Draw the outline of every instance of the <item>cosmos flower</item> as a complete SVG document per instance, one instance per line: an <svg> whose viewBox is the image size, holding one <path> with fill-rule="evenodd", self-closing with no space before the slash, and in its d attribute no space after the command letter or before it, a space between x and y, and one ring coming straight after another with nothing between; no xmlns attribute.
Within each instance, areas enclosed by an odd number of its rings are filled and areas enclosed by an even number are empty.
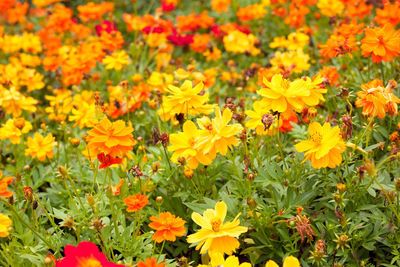
<svg viewBox="0 0 400 267"><path fill-rule="evenodd" d="M300 263L298 259L296 257L292 256L287 256L289 257L286 257L283 263L282 267L300 267ZM271 260L269 260L265 265L265 267L279 267L279 266L275 261Z"/></svg>
<svg viewBox="0 0 400 267"><path fill-rule="evenodd" d="M137 267L163 267L165 266L165 262L159 263L157 263L157 260L155 258L151 257L149 258L148 258L144 261L140 261L137 263Z"/></svg>
<svg viewBox="0 0 400 267"><path fill-rule="evenodd" d="M126 211L129 212L135 212L142 209L143 208L147 205L149 201L146 195L143 195L139 193L135 195L131 195L123 199L123 201L127 207Z"/></svg>
<svg viewBox="0 0 400 267"><path fill-rule="evenodd" d="M174 242L176 239L176 237L180 237L184 235L186 231L184 224L187 222L178 217L168 212L161 212L158 217L154 216L150 216L150 221L152 221L149 225L150 228L156 230L152 237L155 242L160 243L164 241L170 241Z"/></svg>
<svg viewBox="0 0 400 267"><path fill-rule="evenodd" d="M32 124L28 121L27 121L23 118L18 118L14 119L9 119L5 124L4 123L0 129L0 140L9 139L12 144L20 144L22 135L29 132L32 128Z"/></svg>
<svg viewBox="0 0 400 267"><path fill-rule="evenodd" d="M0 237L7 237L9 234L9 230L12 225L12 221L8 216L8 215L0 213Z"/></svg>
<svg viewBox="0 0 400 267"><path fill-rule="evenodd" d="M13 192L9 191L8 190L8 186L12 181L15 178L13 177L6 177L2 178L2 173L0 170L0 197L4 197L7 198L11 197L13 194Z"/></svg>
<svg viewBox="0 0 400 267"><path fill-rule="evenodd" d="M197 243L196 250L201 249L200 253L204 255L207 251L211 253L218 253L231 255L240 245L237 239L241 234L247 232L247 227L239 226L240 222L238 218L240 214L231 222L224 222L227 212L227 207L224 201L216 203L215 210L209 209L203 212L203 216L196 212L192 213L192 220L202 228L196 232L188 236L187 242L192 243Z"/></svg>
<svg viewBox="0 0 400 267"><path fill-rule="evenodd" d="M55 138L51 133L44 137L40 134L37 131L34 135L34 138L28 137L27 142L27 147L25 150L25 155L29 155L33 158L37 158L41 161L45 161L46 157L50 159L54 157L53 150L53 148L58 144L55 140Z"/></svg>
<svg viewBox="0 0 400 267"><path fill-rule="evenodd" d="M331 125L325 122L323 126L317 122L312 122L309 126L309 139L305 140L295 145L296 150L299 152L305 152L305 160L310 160L313 167L317 169L326 167L333 168L341 164L342 158L341 153L345 151L345 145L340 134L340 128L337 126L331 129Z"/></svg>
<svg viewBox="0 0 400 267"><path fill-rule="evenodd" d="M122 267L125 265L117 264L108 261L106 256L101 252L100 252L98 248L94 243L86 241L82 241L76 247L71 245L67 245L64 249L65 257L61 259L56 261L56 267L87 267L91 266L96 267Z"/></svg>

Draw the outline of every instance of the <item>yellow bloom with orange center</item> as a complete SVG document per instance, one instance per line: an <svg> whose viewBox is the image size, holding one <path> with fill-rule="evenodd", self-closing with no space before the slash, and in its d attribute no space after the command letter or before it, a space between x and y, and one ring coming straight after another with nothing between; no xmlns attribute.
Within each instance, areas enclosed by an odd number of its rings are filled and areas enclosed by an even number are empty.
<svg viewBox="0 0 400 267"><path fill-rule="evenodd" d="M7 237L9 234L9 230L12 225L12 220L7 216L9 215L4 214L0 214L0 237Z"/></svg>
<svg viewBox="0 0 400 267"><path fill-rule="evenodd" d="M162 106L158 112L161 116L162 120L169 120L177 114L193 115L206 114L210 114L212 111L215 105L207 104L209 98L209 94L204 88L204 84L201 82L193 87L191 81L186 80L179 88L173 85L169 85L166 90L170 94L163 97Z"/></svg>
<svg viewBox="0 0 400 267"><path fill-rule="evenodd" d="M232 111L226 107L222 114L218 106L215 110L215 117L211 121L208 117L204 117L197 120L197 122L201 129L202 129L199 134L199 138L195 147L198 150L208 157L215 158L217 152L225 156L228 150L228 148L232 150L232 146L237 146L239 143L239 139L235 136L240 133L243 129L242 125L238 123L228 125L232 118Z"/></svg>
<svg viewBox="0 0 400 267"><path fill-rule="evenodd" d="M342 160L341 153L345 151L345 144L341 136L340 132L340 128L336 126L332 129L330 124L325 122L323 126L317 122L312 122L309 126L309 139L305 140L295 145L296 150L299 152L305 152L305 160L310 160L313 167L314 168L318 169L326 167L333 168L340 165Z"/></svg>
<svg viewBox="0 0 400 267"><path fill-rule="evenodd" d="M9 119L5 124L4 123L0 129L0 140L9 139L12 144L20 144L22 135L29 132L32 128L32 124L28 121L27 121L23 118L18 118L14 119Z"/></svg>
<svg viewBox="0 0 400 267"><path fill-rule="evenodd" d="M44 137L40 134L37 131L34 135L34 138L28 137L27 143L27 147L25 150L25 155L29 155L33 158L37 158L41 161L45 161L46 157L50 159L54 156L53 152L53 148L57 145L55 138L51 133Z"/></svg>
<svg viewBox="0 0 400 267"><path fill-rule="evenodd" d="M97 154L102 152L114 158L117 157L121 157L125 156L128 152L132 150L136 142L133 137L133 128L130 126L126 126L124 121L120 120L115 122L111 122L108 118L103 118L98 124L93 127L93 129L88 132L87 141L88 142L87 147L89 154L90 158L95 158Z"/></svg>
<svg viewBox="0 0 400 267"><path fill-rule="evenodd" d="M206 252L213 253L218 253L231 255L239 246L240 244L237 238L243 233L247 232L248 228L247 227L239 226L240 222L238 218L240 214L231 222L224 222L227 212L227 205L222 201L215 204L215 209L207 209L201 216L199 213L193 212L191 217L193 221L201 227L197 232L188 236L187 242L192 243L197 243L196 250L201 249L200 253L205 254Z"/></svg>
<svg viewBox="0 0 400 267"><path fill-rule="evenodd" d="M175 151L171 157L171 162L178 163L180 158L184 158L190 169L196 169L200 161L204 165L210 165L212 161L212 158L206 156L199 150L195 148L197 143L198 138L201 131L200 131L192 121L187 121L182 125L183 132L176 133L169 136L171 145L168 148L169 151Z"/></svg>

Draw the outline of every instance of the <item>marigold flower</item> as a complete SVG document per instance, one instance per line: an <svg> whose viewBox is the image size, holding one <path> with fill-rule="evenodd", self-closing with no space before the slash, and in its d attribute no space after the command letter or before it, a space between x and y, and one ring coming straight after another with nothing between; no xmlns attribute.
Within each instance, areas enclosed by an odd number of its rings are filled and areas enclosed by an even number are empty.
<svg viewBox="0 0 400 267"><path fill-rule="evenodd" d="M9 230L12 225L12 221L8 216L8 215L0 213L0 237L7 237L9 234Z"/></svg>
<svg viewBox="0 0 400 267"><path fill-rule="evenodd" d="M152 221L149 225L150 228L156 230L152 237L155 242L160 243L164 241L170 241L174 242L176 239L176 237L181 237L186 233L186 229L183 225L187 222L179 217L177 217L168 212L161 212L158 217L154 216L150 216L150 221Z"/></svg>
<svg viewBox="0 0 400 267"><path fill-rule="evenodd" d="M165 266L165 262L159 263L157 263L157 260L155 258L151 257L152 258L148 258L144 261L145 262L141 261L137 263L137 267L163 267Z"/></svg>
<svg viewBox="0 0 400 267"><path fill-rule="evenodd" d="M13 194L13 192L9 191L8 190L8 186L12 181L15 178L13 177L7 177L1 178L2 176L2 172L0 171L0 197L10 198Z"/></svg>
<svg viewBox="0 0 400 267"><path fill-rule="evenodd" d="M28 137L27 142L27 147L25 150L25 155L29 155L33 158L37 158L41 161L45 161L46 157L50 159L54 156L53 152L53 148L57 145L55 138L51 133L44 137L40 134L37 131L34 135L34 138Z"/></svg>
<svg viewBox="0 0 400 267"><path fill-rule="evenodd" d="M305 160L310 160L313 167L318 169L326 167L333 168L341 164L342 158L341 153L345 151L345 145L340 134L340 128L337 126L331 129L331 125L325 122L323 126L317 122L312 122L309 126L309 139L301 142L295 145L296 150L299 152L305 152Z"/></svg>
<svg viewBox="0 0 400 267"><path fill-rule="evenodd" d="M139 193L135 195L131 195L123 199L123 201L127 207L127 212L135 212L142 209L143 208L147 205L149 201L146 195L143 195Z"/></svg>
<svg viewBox="0 0 400 267"><path fill-rule="evenodd" d="M132 150L136 142L133 138L132 131L133 133L133 128L130 126L125 126L125 122L121 120L114 122L110 122L107 118L103 118L93 129L88 132L88 136L86 140L88 143L87 147L89 151L89 155L93 156L99 153L103 152L113 157L122 157Z"/></svg>
<svg viewBox="0 0 400 267"><path fill-rule="evenodd" d="M101 252L100 252L98 248L94 243L86 241L81 241L76 247L71 245L67 245L64 249L65 257L56 261L56 267L87 267L91 266L100 267L122 267L125 265L117 264L108 261L106 256Z"/></svg>
<svg viewBox="0 0 400 267"><path fill-rule="evenodd" d="M398 57L400 54L400 30L396 30L389 24L387 24L382 27L378 27L368 28L365 29L365 37L361 41L362 45L361 46L363 56L367 57L371 56L373 62L378 63L382 61L389 62L393 60L393 57Z"/></svg>
<svg viewBox="0 0 400 267"><path fill-rule="evenodd" d="M227 211L227 207L224 201L216 203L215 210L209 209L203 212L203 216L195 212L191 216L193 221L202 228L197 233L189 235L187 239L188 243L197 243L196 250L201 249L200 253L204 255L207 251L211 253L217 252L218 253L231 255L239 246L240 244L237 238L243 233L247 232L248 228L247 227L239 226L240 222L238 218L240 214L231 222L224 223Z"/></svg>

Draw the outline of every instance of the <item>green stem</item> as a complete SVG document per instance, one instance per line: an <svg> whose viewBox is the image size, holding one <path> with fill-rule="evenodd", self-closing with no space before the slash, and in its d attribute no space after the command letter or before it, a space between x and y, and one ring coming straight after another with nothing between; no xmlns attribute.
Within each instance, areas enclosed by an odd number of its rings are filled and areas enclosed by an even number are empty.
<svg viewBox="0 0 400 267"><path fill-rule="evenodd" d="M112 215L113 222L116 234L119 241L121 241L121 237L119 231L117 222L117 218L115 214L113 199L114 197L111 190L111 172L109 172L109 186L110 190L109 191L110 195L109 195L111 211Z"/></svg>

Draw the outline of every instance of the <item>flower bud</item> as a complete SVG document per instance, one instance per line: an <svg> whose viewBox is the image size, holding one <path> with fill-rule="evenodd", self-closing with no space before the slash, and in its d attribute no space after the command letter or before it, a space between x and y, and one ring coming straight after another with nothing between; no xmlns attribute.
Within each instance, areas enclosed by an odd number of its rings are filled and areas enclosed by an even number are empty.
<svg viewBox="0 0 400 267"><path fill-rule="evenodd" d="M158 204L160 206L161 205L163 201L163 197L161 196L157 196L156 199L157 206Z"/></svg>
<svg viewBox="0 0 400 267"><path fill-rule="evenodd" d="M71 145L74 147L78 147L80 143L80 139L78 138L72 138L70 141Z"/></svg>
<svg viewBox="0 0 400 267"><path fill-rule="evenodd" d="M60 178L66 179L68 176L68 170L64 167L60 165L59 167L58 165L58 169L59 175L62 177Z"/></svg>
<svg viewBox="0 0 400 267"><path fill-rule="evenodd" d="M376 172L374 164L370 159L366 159L364 165L366 170L371 177L375 177L376 176Z"/></svg>
<svg viewBox="0 0 400 267"><path fill-rule="evenodd" d="M88 203L91 208L93 209L96 203L96 201L93 195L92 194L88 194L86 198L87 198Z"/></svg>
<svg viewBox="0 0 400 267"><path fill-rule="evenodd" d="M249 198L248 200L247 198L247 203L250 208L251 209L255 209L257 206L257 204L254 198Z"/></svg>
<svg viewBox="0 0 400 267"><path fill-rule="evenodd" d="M194 174L193 170L189 168L186 168L185 166L184 172L184 176L185 174L186 178L190 179L193 178Z"/></svg>

